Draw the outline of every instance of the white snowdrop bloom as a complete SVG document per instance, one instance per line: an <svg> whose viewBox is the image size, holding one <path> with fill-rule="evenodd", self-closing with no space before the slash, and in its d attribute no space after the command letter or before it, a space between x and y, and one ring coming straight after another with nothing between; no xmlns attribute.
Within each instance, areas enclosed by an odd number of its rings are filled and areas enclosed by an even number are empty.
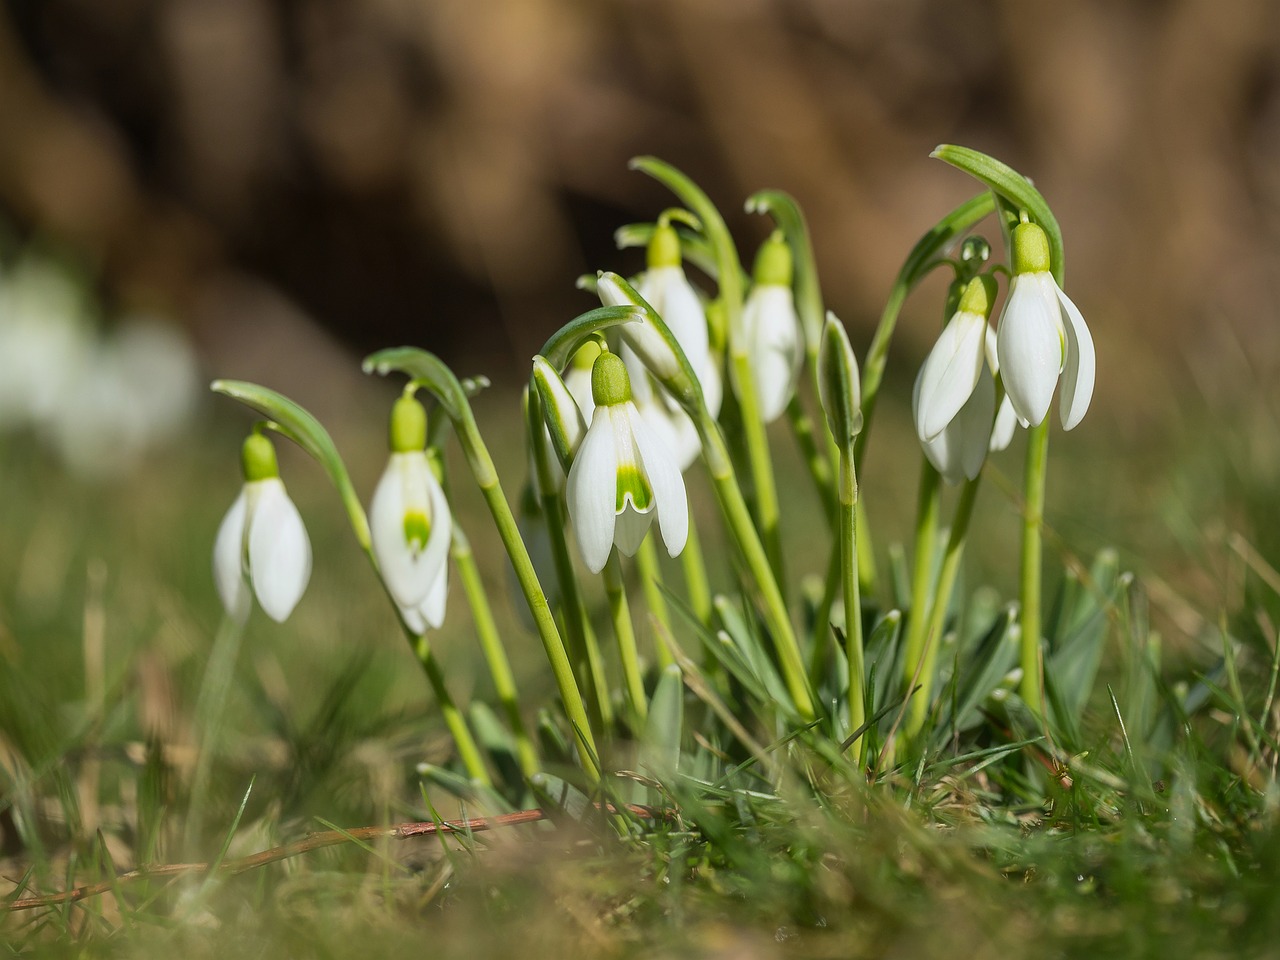
<svg viewBox="0 0 1280 960"><path fill-rule="evenodd" d="M255 433L246 440L242 452L245 484L222 522L216 537L213 555L213 572L218 593L228 614L243 624L252 606L250 588L269 617L282 623L297 605L308 584L312 562L311 548L302 519L280 480L273 445L264 437Z"/></svg>
<svg viewBox="0 0 1280 960"><path fill-rule="evenodd" d="M684 548L688 533L688 506L681 472L668 451L643 419L631 398L631 385L624 362L614 353L602 353L593 367L593 394L596 405L589 430L575 456L567 481L567 504L583 560L593 573L602 571L615 544L624 555L634 556L655 516L668 554L676 557Z"/></svg>
<svg viewBox="0 0 1280 960"><path fill-rule="evenodd" d="M1005 450L1011 443L1015 432L1019 424L1017 416L1007 392L1005 392L999 404L991 434L989 452L997 452ZM994 376L999 374L997 342L995 330L988 326L986 330L986 352L987 362Z"/></svg>
<svg viewBox="0 0 1280 960"><path fill-rule="evenodd" d="M742 319L743 331L760 413L765 423L772 422L784 412L794 393L799 379L804 353L804 344L792 288L793 265L791 251L780 231L775 231L762 247L757 257L753 273L753 285L744 305Z"/></svg>
<svg viewBox="0 0 1280 960"><path fill-rule="evenodd" d="M949 483L958 483L964 479L975 479L981 471L990 446L993 420L996 414L994 377L985 365L980 368L978 382L954 417L933 438L921 440L923 449L930 462ZM913 395L913 413L919 423L922 392L926 371L923 367L916 380Z"/></svg>
<svg viewBox="0 0 1280 960"><path fill-rule="evenodd" d="M996 292L996 282L990 274L983 274L970 280L961 295L956 311L945 326L921 369L918 379L918 401L915 405L915 420L918 435L923 443L937 437L964 407L977 387L986 366L988 318Z"/></svg>
<svg viewBox="0 0 1280 960"><path fill-rule="evenodd" d="M410 629L420 635L427 627L438 628L444 621L446 603L448 555L452 537L452 518L447 499L425 453L426 415L420 403L408 394L396 400L391 419L391 455L372 499L369 518L373 552L383 581Z"/></svg>
<svg viewBox="0 0 1280 960"><path fill-rule="evenodd" d="M1060 416L1064 429L1071 430L1085 416L1093 392L1095 373L1095 355L1092 339L1081 313L1056 283L1051 273L1048 240L1042 228L1032 223L1021 223L1014 229L1012 243L1013 280L998 327L997 341L1002 381L1020 421L1026 426L1042 424L1051 404L1053 394L1061 376Z"/></svg>

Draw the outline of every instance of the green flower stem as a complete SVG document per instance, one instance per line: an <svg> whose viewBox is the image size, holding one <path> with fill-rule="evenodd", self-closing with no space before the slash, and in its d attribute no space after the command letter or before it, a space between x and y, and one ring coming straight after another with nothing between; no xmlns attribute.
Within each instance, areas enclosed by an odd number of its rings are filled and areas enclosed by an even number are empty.
<svg viewBox="0 0 1280 960"><path fill-rule="evenodd" d="M617 550L613 548L603 572L604 582L613 627L624 677L624 687L631 712L632 731L641 731L647 718L647 701L639 662L637 645L620 561Z"/></svg>
<svg viewBox="0 0 1280 960"><path fill-rule="evenodd" d="M904 648L904 685L908 692L922 669L921 664L927 632L929 604L939 523L941 476L923 455L918 490L913 574L911 588L911 603Z"/></svg>
<svg viewBox="0 0 1280 960"><path fill-rule="evenodd" d="M819 449L817 436L812 420L804 409L798 393L792 396L786 411L788 420L800 452L822 503L829 516L834 516L838 508L832 479L831 460ZM810 351L810 372L816 385L817 369L817 347Z"/></svg>
<svg viewBox="0 0 1280 960"><path fill-rule="evenodd" d="M540 504L547 527L561 600L565 631L568 636L572 667L579 690L585 691L599 730L610 730L613 723L613 712L608 683L597 645L591 632L586 608L575 572L567 541L567 525L560 488L561 477L550 460L547 446L537 434L544 429L538 391L531 386L527 407L529 440L541 494Z"/></svg>
<svg viewBox="0 0 1280 960"><path fill-rule="evenodd" d="M849 730L857 730L866 720L865 694L865 672L858 570L856 507L858 496L856 476L853 466L852 451L846 450L840 460L839 483L839 538L841 553L841 577L844 606L845 637L849 676ZM859 753L865 757L866 741L864 737Z"/></svg>
<svg viewBox="0 0 1280 960"><path fill-rule="evenodd" d="M405 626L405 632L431 686L443 719L454 739L461 759L473 783L486 788L492 787L492 781L486 768L482 756L467 726L465 719L453 700L445 684L444 676L425 636L416 636Z"/></svg>
<svg viewBox="0 0 1280 960"><path fill-rule="evenodd" d="M696 519L691 513L689 520L688 536L684 550L681 554L681 561L691 610L702 625L707 626L711 625L714 608L712 596Z"/></svg>
<svg viewBox="0 0 1280 960"><path fill-rule="evenodd" d="M1038 716L1044 716L1040 654L1042 557L1041 532L1044 510L1050 421L1047 415L1043 423L1028 430L1028 444L1024 483L1024 506L1020 569L1021 679L1020 694L1027 706Z"/></svg>
<svg viewBox="0 0 1280 960"><path fill-rule="evenodd" d="M921 730L928 714L937 655L941 642L941 638L960 566L973 509L981 479L980 475L976 479L967 481L962 489L948 538L929 617L922 659L918 673L919 690L911 700L910 711L905 730L908 739L914 739Z"/></svg>
<svg viewBox="0 0 1280 960"><path fill-rule="evenodd" d="M824 577L823 590L815 611L810 645L809 674L811 684L815 687L819 686L823 674L828 668L828 651L832 638L831 619L836 597L842 589L841 571L842 567L842 546L837 538L829 552L827 569ZM837 523L839 518L839 505L837 504Z"/></svg>
<svg viewBox="0 0 1280 960"><path fill-rule="evenodd" d="M785 602L737 481L723 435L704 407L695 421L702 441L703 453L723 515L759 593L765 621L775 647L784 679L798 714L806 721L816 717L814 701L792 623Z"/></svg>
<svg viewBox="0 0 1280 960"><path fill-rule="evenodd" d="M670 618L667 603L662 591L663 577L654 541L654 534L652 529L642 542L635 558L640 581L646 605L650 614L662 628L656 632L655 647L658 665L662 670L675 661L662 637L670 631Z"/></svg>
<svg viewBox="0 0 1280 960"><path fill-rule="evenodd" d="M392 369L399 369L430 388L441 401L449 415L475 480L486 502L513 567L543 644L568 718L574 730L584 771L593 784L600 779L599 753L568 654L503 490L494 464L477 426L469 403L457 379L445 364L432 354L412 348L395 348L366 358L365 367L385 374Z"/></svg>
<svg viewBox="0 0 1280 960"><path fill-rule="evenodd" d="M679 197L700 222L717 264L718 297L724 305L727 330L727 363L731 383L737 397L753 485L755 510L760 537L764 540L765 553L777 583L783 583L781 537L776 489L765 426L761 417L742 322L744 287L741 263L730 233L719 211L702 190L682 172L655 157L636 157L629 165L658 180Z"/></svg>
<svg viewBox="0 0 1280 960"><path fill-rule="evenodd" d="M527 777L539 772L539 762L536 751L520 713L518 693L507 655L496 626L485 589L468 539L455 518L452 528L451 556L458 572L472 613L476 631L490 671L496 693L516 741L517 758L523 774Z"/></svg>

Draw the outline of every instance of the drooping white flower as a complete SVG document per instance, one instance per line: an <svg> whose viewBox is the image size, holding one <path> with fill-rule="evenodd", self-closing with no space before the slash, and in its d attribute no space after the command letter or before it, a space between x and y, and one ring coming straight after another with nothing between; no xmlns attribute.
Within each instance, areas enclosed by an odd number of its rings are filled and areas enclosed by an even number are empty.
<svg viewBox="0 0 1280 960"><path fill-rule="evenodd" d="M923 449L930 462L949 483L958 483L964 479L975 479L980 473L990 446L995 409L995 383L990 370L984 365L980 368L978 382L958 412L939 432L929 439L921 439ZM916 380L913 395L913 414L919 423L926 369L922 369Z"/></svg>
<svg viewBox="0 0 1280 960"><path fill-rule="evenodd" d="M680 405L654 381L638 356L624 342L619 351L631 379L633 403L664 448L668 451L682 473L690 467L697 458L701 448L700 438L692 420Z"/></svg>
<svg viewBox="0 0 1280 960"><path fill-rule="evenodd" d="M276 622L283 622L298 604L310 578L312 559L311 548L302 520L279 478L274 449L267 438L254 433L245 442L242 454L245 484L220 525L213 551L213 572L218 593L228 614L243 624L251 608L250 588L265 612Z"/></svg>
<svg viewBox="0 0 1280 960"><path fill-rule="evenodd" d="M1092 339L1080 311L1058 286L1051 273L1048 240L1042 228L1032 223L1020 223L1014 230L1012 241L1013 280L998 328L997 339L1002 381L1020 421L1025 425L1040 425L1047 414L1056 387L1061 376L1060 416L1064 429L1071 430L1085 415L1094 389L1095 355Z"/></svg>
<svg viewBox="0 0 1280 960"><path fill-rule="evenodd" d="M593 395L596 404L591 424L573 462L566 487L567 504L583 560L593 573L602 570L614 545L625 555L634 555L655 517L664 543L671 557L683 551L688 536L688 506L681 471L632 403L630 379L624 362L614 353L602 353L593 367Z"/></svg>
<svg viewBox="0 0 1280 960"><path fill-rule="evenodd" d="M753 285L744 305L742 319L743 331L760 414L767 424L778 418L786 408L796 389L804 353L804 345L792 287L792 254L780 231L775 231L762 247L757 257L753 273Z"/></svg>
<svg viewBox="0 0 1280 960"><path fill-rule="evenodd" d="M444 621L447 594L448 554L452 536L452 520L448 502L425 453L425 411L413 396L401 396L393 409L391 424L391 456L373 496L369 517L373 551L382 577L407 626L419 636L429 627L438 628Z"/></svg>

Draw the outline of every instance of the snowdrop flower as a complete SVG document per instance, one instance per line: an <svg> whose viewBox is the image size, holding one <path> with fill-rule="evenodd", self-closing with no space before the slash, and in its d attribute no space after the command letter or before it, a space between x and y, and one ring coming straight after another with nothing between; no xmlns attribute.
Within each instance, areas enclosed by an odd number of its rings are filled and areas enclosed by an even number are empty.
<svg viewBox="0 0 1280 960"><path fill-rule="evenodd" d="M242 449L244 487L221 523L215 542L213 557L214 581L227 613L242 624L246 620L251 606L250 585L264 611L276 622L283 622L297 605L309 581L312 561L311 547L302 520L280 481L274 447L266 437L256 433L247 438Z"/></svg>
<svg viewBox="0 0 1280 960"><path fill-rule="evenodd" d="M918 374L913 391L913 416L924 452L933 466L950 484L977 477L989 451L1002 450L1010 444L1017 419L1006 394L997 413L995 375L999 372L996 335L986 321L996 296L995 278L985 274L969 280L962 289L956 309Z"/></svg>
<svg viewBox="0 0 1280 960"><path fill-rule="evenodd" d="M701 449L701 442L693 421L674 399L655 382L637 355L624 342L619 352L631 379L633 401L641 416L657 437L664 449L668 451L682 474L694 463Z"/></svg>
<svg viewBox="0 0 1280 960"><path fill-rule="evenodd" d="M1071 430L1085 415L1093 392L1095 372L1095 356L1092 338L1081 314L1051 275L1048 239L1042 228L1032 223L1021 223L1013 230L1012 245L1013 280L998 327L997 342L1003 383L1020 421L1028 426L1044 422L1060 375L1062 380L1060 415L1064 429Z"/></svg>
<svg viewBox="0 0 1280 960"><path fill-rule="evenodd" d="M753 271L753 286L743 307L743 330L761 417L769 424L782 414L794 393L800 374L804 346L792 288L792 254L780 231L775 231L760 249Z"/></svg>
<svg viewBox="0 0 1280 960"><path fill-rule="evenodd" d="M391 457L373 496L370 511L370 529L373 551L383 580L407 627L418 636L443 624L447 595L448 553L453 533L450 508L425 452L426 414L421 404L409 393L397 399L392 411L390 429Z"/></svg>
<svg viewBox="0 0 1280 960"><path fill-rule="evenodd" d="M591 424L571 466L566 491L568 507L583 560L594 574L602 570L614 545L628 557L635 554L655 516L666 548L673 558L683 550L688 536L688 506L681 471L633 404L631 385L625 364L616 354L602 353L594 362L592 382L595 407Z"/></svg>

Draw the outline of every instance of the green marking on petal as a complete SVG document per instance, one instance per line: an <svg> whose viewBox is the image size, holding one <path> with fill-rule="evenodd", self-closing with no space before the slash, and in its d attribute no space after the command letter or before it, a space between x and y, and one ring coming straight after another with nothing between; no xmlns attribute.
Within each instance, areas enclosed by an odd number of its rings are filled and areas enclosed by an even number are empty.
<svg viewBox="0 0 1280 960"><path fill-rule="evenodd" d="M640 512L647 512L653 504L653 492L647 480L637 467L630 465L622 465L617 472L617 480L615 506L615 513L620 513L624 510L626 496L629 494L634 507Z"/></svg>
<svg viewBox="0 0 1280 960"><path fill-rule="evenodd" d="M431 523L426 513L420 510L409 509L404 515L403 526L406 543L412 548L419 551L424 549L428 540L431 528Z"/></svg>

